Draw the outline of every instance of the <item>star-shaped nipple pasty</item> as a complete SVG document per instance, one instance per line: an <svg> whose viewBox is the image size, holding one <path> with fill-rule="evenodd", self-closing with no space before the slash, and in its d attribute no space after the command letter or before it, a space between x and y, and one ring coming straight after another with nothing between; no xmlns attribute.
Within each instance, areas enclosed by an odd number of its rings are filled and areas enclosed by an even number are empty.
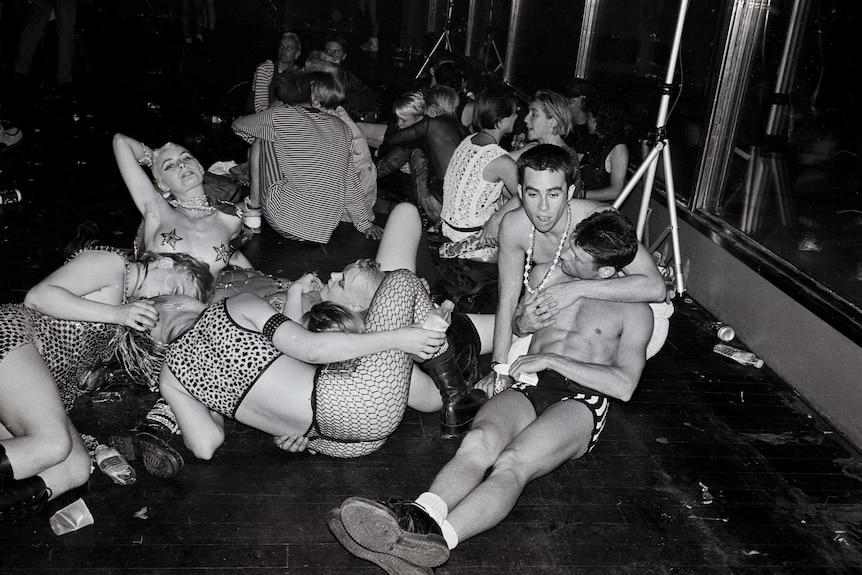
<svg viewBox="0 0 862 575"><path fill-rule="evenodd" d="M176 247L176 243L184 239L176 233L176 229L174 229L169 232L159 234L163 237L161 244L162 246L166 245L170 245L174 250Z"/></svg>
<svg viewBox="0 0 862 575"><path fill-rule="evenodd" d="M216 261L223 261L226 263L228 263L231 256L232 256L233 250L229 247L222 243L219 247L213 246L213 248L216 252Z"/></svg>

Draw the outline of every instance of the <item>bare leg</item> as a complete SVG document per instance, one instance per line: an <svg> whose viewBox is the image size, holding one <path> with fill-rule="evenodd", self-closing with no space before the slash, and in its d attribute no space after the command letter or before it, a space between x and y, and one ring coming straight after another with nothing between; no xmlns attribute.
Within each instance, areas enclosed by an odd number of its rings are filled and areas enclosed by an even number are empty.
<svg viewBox="0 0 862 575"><path fill-rule="evenodd" d="M398 269L407 269L415 272L417 252L422 231L421 220L416 206L407 202L403 202L396 205L390 212L376 256L376 261L380 263L382 271L390 271Z"/></svg>
<svg viewBox="0 0 862 575"><path fill-rule="evenodd" d="M505 400L495 407L496 413L486 413L486 417L478 417L473 427L478 429L469 433L455 457L438 475L430 489L432 493L442 494L450 510L447 519L457 533L459 541L466 540L497 525L508 516L527 484L534 479L546 475L566 461L582 456L586 451L592 430L593 418L586 406L574 401L560 402L547 409L541 417L524 426L534 415L532 407L518 392L505 392L499 396ZM489 461L488 452L499 454L494 461ZM489 467L491 472L485 481L480 480ZM520 426L523 430L511 437Z"/></svg>
<svg viewBox="0 0 862 575"><path fill-rule="evenodd" d="M418 366L414 365L412 371L407 404L411 409L426 413L438 412L442 407L442 398L440 393L431 377L419 368Z"/></svg>
<svg viewBox="0 0 862 575"><path fill-rule="evenodd" d="M13 470L15 479L22 479L36 475L41 476L55 496L85 483L89 479L90 457L77 432L65 413L55 382L33 344L27 344L9 353L0 365L0 420L3 424L0 428L0 439Z"/></svg>

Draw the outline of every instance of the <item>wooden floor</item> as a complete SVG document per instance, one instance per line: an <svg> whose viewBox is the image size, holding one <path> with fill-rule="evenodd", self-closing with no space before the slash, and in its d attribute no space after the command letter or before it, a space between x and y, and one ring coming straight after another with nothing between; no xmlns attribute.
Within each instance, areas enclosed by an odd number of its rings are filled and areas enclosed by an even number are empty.
<svg viewBox="0 0 862 575"><path fill-rule="evenodd" d="M632 402L613 405L604 434L592 454L530 484L511 516L498 527L460 545L438 575L521 574L645 574L862 573L862 457L770 370L740 366L710 351L717 340L708 324L714 320L693 300L678 297L667 344L648 364ZM96 470L87 486L52 501L42 513L16 525L0 527L0 574L198 573L315 575L381 573L379 569L346 553L329 533L324 520L327 511L351 495L412 498L421 493L455 450L458 442L441 439L436 415L408 411L405 420L383 449L368 457L346 461L278 451L268 436L229 422L226 443L211 461L196 461L180 446L188 465L175 481L158 480L139 467L137 485L118 487ZM20 187L26 201L0 212L0 252L8 269L0 279L0 301L20 301L28 288L62 262L61 247L82 220L95 219L106 242L128 247L138 221L110 157L110 134L120 130L155 143L170 138L196 143L190 147L207 161L232 158L240 162L243 150L223 127L200 124L198 115L231 101L230 87L246 78L261 58L253 30L234 30L233 40L248 48L236 62L226 58L227 48L213 56L159 43L169 37L159 26L127 23L90 41L107 45L122 32L130 45L156 47L155 61L167 61L167 71L146 70L149 61L115 69L117 75L91 73L88 98L72 109L43 100L28 123L25 144L0 156L0 187ZM326 247L289 242L266 232L246 249L250 258L262 271L290 277L314 268L325 274L362 255L373 255L375 245L344 225ZM80 430L101 439L139 420L155 398L137 387L121 386L79 400L71 414ZM96 518L93 526L59 537L50 532L48 516L81 496ZM95 70L114 61L106 54Z"/></svg>

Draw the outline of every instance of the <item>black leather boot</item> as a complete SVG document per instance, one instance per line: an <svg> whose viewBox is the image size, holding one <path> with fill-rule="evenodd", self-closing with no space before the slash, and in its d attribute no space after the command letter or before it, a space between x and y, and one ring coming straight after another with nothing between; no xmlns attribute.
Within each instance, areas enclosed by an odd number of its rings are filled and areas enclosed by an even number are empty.
<svg viewBox="0 0 862 575"><path fill-rule="evenodd" d="M147 472L158 478L172 478L177 476L184 466L184 461L179 452L169 445L178 430L174 416L167 403L160 398L141 422L132 429L112 436L110 440L111 445L129 461L141 460Z"/></svg>
<svg viewBox="0 0 862 575"><path fill-rule="evenodd" d="M4 476L13 477L13 473L12 468L7 456L6 457L5 449L1 443L0 445L0 476Z"/></svg>
<svg viewBox="0 0 862 575"><path fill-rule="evenodd" d="M454 310L451 316L451 323L447 331L447 336L450 344L454 349L455 358L468 389L479 379L478 366L478 360L481 349L480 337L473 323L465 312Z"/></svg>
<svg viewBox="0 0 862 575"><path fill-rule="evenodd" d="M45 484L41 477L35 476L20 480L15 479L6 475L0 475L0 522L11 522L41 510L50 498L52 492Z"/></svg>
<svg viewBox="0 0 862 575"><path fill-rule="evenodd" d="M485 394L479 390L470 391L462 376L461 371L457 363L453 348L450 344L449 349L439 356L430 359L422 364L422 369L432 378L441 394L443 405L441 411L441 430L444 438L456 437L467 431L478 410L487 398Z"/></svg>

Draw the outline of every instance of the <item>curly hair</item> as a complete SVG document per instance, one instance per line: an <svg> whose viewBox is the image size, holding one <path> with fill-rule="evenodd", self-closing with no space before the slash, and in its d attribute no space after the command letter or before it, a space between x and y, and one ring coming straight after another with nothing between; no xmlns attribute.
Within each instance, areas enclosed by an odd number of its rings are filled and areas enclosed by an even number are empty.
<svg viewBox="0 0 862 575"><path fill-rule="evenodd" d="M626 132L627 120L623 105L617 97L607 93L602 93L595 97L587 100L586 111L592 115L596 123L596 131L603 135L608 135L618 137L624 137Z"/></svg>

